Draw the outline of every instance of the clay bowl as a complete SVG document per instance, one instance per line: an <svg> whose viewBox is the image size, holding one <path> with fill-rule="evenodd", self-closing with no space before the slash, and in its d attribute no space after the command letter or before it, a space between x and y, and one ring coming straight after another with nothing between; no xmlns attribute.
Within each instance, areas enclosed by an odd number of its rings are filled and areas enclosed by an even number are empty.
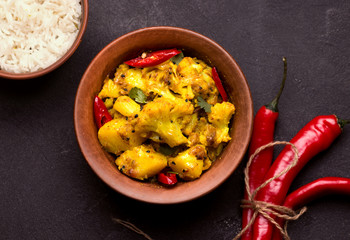
<svg viewBox="0 0 350 240"><path fill-rule="evenodd" d="M244 156L251 137L253 113L251 94L244 75L234 59L217 43L202 35L186 29L171 27L150 27L131 32L115 40L105 47L91 62L81 80L75 99L74 121L76 134L81 150L89 165L102 180L113 189L131 198L150 203L163 204L179 203L195 199L210 192L226 180L234 171ZM211 168L198 179L193 181L180 183L170 188L138 181L130 178L119 171L114 163L115 157L103 150L97 138L97 129L94 122L93 107L94 96L100 91L105 76L124 61L136 57L145 50L157 50L175 48L183 50L185 56L196 57L205 61L210 65L217 68L226 90L237 110L231 125L231 133L232 139L224 150L219 159L215 161Z"/></svg>
<svg viewBox="0 0 350 240"><path fill-rule="evenodd" d="M64 63L71 57L78 47L80 43L85 32L88 20L88 0L81 0L82 12L80 29L76 39L70 49L59 59L54 63L48 67L44 69L38 71L27 73L13 73L7 72L3 70L0 70L0 78L5 78L15 80L23 80L35 78L42 76L56 69Z"/></svg>

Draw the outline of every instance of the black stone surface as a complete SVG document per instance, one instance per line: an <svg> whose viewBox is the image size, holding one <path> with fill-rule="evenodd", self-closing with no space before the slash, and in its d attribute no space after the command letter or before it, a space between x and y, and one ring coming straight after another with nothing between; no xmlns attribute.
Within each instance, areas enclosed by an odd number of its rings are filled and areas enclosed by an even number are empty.
<svg viewBox="0 0 350 240"><path fill-rule="evenodd" d="M82 156L75 137L73 122L73 107L75 95L79 82L88 64L101 49L114 39L128 32L144 27L161 25L178 26L196 31L218 42L235 58L245 74L253 96L255 112L264 104L270 101L277 92L282 76L282 55L287 57L289 66L286 87L280 101L280 115L275 136L277 140L290 140L300 128L317 115L334 113L343 118L350 118L350 2L329 0L311 1L296 0L292 1L197 1L161 1L91 0L88 27L82 42L75 54L63 66L44 77L26 81L16 81L1 79L0 97L0 231L2 239L145 239L112 220L118 218L132 222L155 239L231 239L240 231L241 219L240 199L243 193L243 169L247 158L227 181L212 193L197 200L182 204L166 206L152 205L129 199L108 188L92 171ZM333 240L350 239L350 196L330 196L315 201L309 205L309 210L296 222L290 223L289 230L292 239L322 239ZM292 190L320 177L331 176L350 177L350 126L346 126L343 133L329 149L315 157L301 172L291 186Z"/></svg>

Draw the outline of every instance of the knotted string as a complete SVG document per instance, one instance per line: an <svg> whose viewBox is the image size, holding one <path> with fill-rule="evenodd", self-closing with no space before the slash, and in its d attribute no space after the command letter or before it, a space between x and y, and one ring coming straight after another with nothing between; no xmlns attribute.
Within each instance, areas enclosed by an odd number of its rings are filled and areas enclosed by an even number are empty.
<svg viewBox="0 0 350 240"><path fill-rule="evenodd" d="M112 218L113 220L135 232L136 233L137 233L145 237L146 239L151 240L152 240L152 238L144 232L138 228L133 224L131 223L120 219Z"/></svg>
<svg viewBox="0 0 350 240"><path fill-rule="evenodd" d="M251 155L249 159L246 167L244 171L245 177L245 181L246 189L248 196L248 200L242 200L241 208L250 208L254 210L253 216L249 222L233 240L239 239L252 225L259 213L263 216L277 228L281 233L284 239L290 240L287 231L287 223L284 229L280 226L270 214L288 221L298 219L306 210L306 206L299 211L295 211L291 209L286 207L273 204L266 202L258 201L254 199L258 191L274 180L286 173L296 165L299 159L299 153L295 145L289 142L283 141L275 141L262 146L255 151L253 155ZM282 171L264 182L257 188L252 192L251 191L249 183L249 169L251 164L253 160L259 153L267 148L275 146L276 145L290 145L293 150L294 154L294 158L290 165Z"/></svg>

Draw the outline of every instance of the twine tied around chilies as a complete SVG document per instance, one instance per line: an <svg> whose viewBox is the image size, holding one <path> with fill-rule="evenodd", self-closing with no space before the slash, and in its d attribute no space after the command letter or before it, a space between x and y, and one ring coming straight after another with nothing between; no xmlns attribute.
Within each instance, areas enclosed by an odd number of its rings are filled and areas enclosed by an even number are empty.
<svg viewBox="0 0 350 240"><path fill-rule="evenodd" d="M248 224L240 232L233 240L239 239L252 225L259 213L263 216L277 228L280 232L284 239L290 240L287 231L287 222L284 228L281 227L270 214L277 217L284 219L287 221L292 220L296 220L306 211L306 207L303 207L300 211L295 211L289 208L282 206L273 204L266 202L258 201L254 199L258 191L265 187L269 183L286 173L296 165L299 159L299 153L295 145L289 142L283 141L275 141L262 146L255 151L250 157L248 161L247 165L244 171L245 177L245 181L246 189L248 196L248 200L242 200L241 208L250 208L254 210L254 214ZM251 192L249 184L249 169L251 164L253 160L259 153L267 148L275 146L276 145L290 145L293 150L294 154L294 158L291 164L285 169L279 173L264 182L257 188L252 192Z"/></svg>

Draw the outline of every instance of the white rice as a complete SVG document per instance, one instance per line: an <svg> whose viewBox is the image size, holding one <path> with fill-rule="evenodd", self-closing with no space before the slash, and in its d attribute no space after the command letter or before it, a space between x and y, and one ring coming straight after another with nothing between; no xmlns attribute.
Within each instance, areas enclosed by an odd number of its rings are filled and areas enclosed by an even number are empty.
<svg viewBox="0 0 350 240"><path fill-rule="evenodd" d="M77 36L79 31L82 8L79 0L0 0L0 69L8 72L21 73L34 72L47 67L54 63L66 53L72 45Z"/></svg>

